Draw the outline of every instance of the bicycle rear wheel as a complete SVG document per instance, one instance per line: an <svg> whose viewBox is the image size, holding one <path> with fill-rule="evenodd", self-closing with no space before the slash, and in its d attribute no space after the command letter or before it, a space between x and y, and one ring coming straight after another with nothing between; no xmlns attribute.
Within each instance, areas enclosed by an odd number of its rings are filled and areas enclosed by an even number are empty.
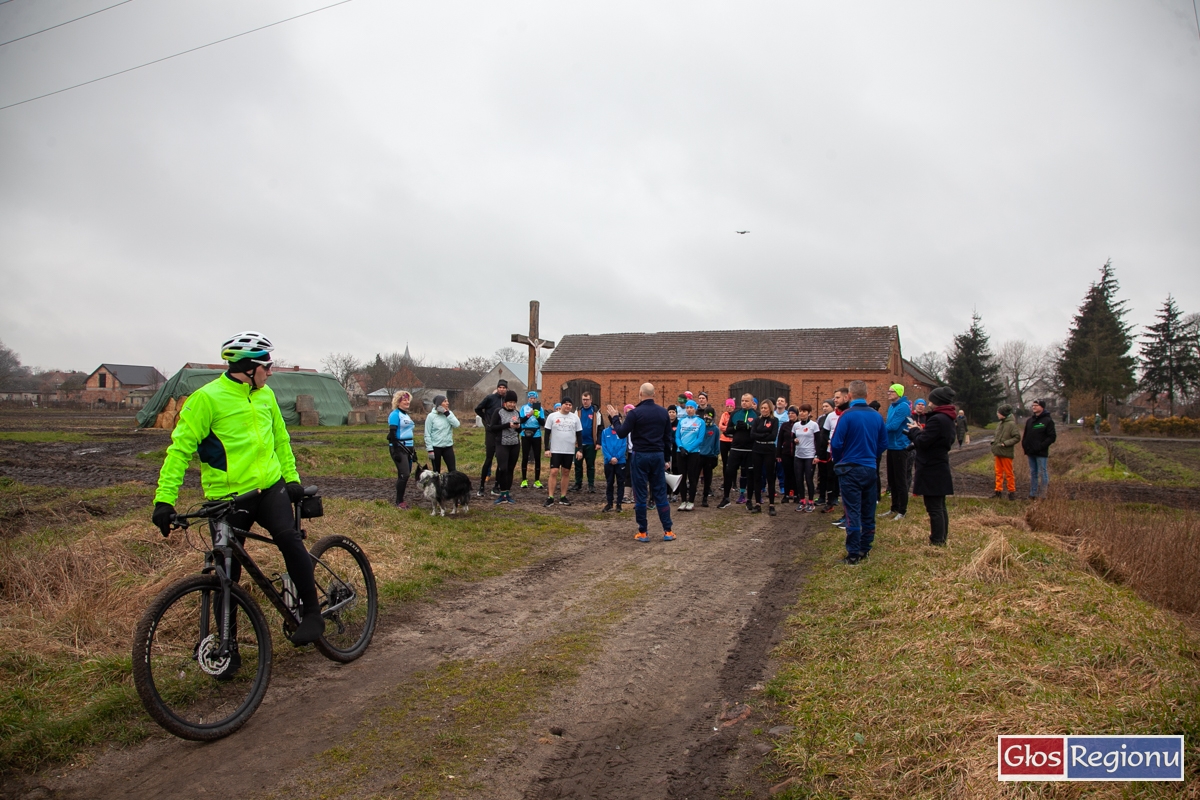
<svg viewBox="0 0 1200 800"><path fill-rule="evenodd" d="M315 560L314 575L321 601L322 612L326 619L325 635L315 643L316 648L330 660L348 662L362 656L372 639L377 617L377 599L375 579L368 559L360 547L346 536L332 535L321 539L310 551Z"/></svg>
<svg viewBox="0 0 1200 800"><path fill-rule="evenodd" d="M155 721L172 734L188 740L209 741L225 737L242 726L256 710L265 695L270 677L272 644L265 617L246 591L238 583L231 586L235 651L220 655L222 605L220 580L214 575L195 575L177 581L158 595L136 626L133 645L133 680L146 710Z"/></svg>

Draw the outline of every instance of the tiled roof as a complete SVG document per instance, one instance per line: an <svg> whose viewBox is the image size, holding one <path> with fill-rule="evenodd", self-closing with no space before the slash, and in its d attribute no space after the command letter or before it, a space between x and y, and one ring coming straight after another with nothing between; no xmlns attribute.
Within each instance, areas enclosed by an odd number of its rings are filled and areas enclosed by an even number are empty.
<svg viewBox="0 0 1200 800"><path fill-rule="evenodd" d="M103 363L97 369L102 367L115 376L122 385L129 386L144 386L164 383L166 379L157 369L151 366L126 365Z"/></svg>
<svg viewBox="0 0 1200 800"><path fill-rule="evenodd" d="M707 331L598 334L569 334L562 337L543 366L545 373L627 371L643 373L659 371L690 372L756 370L788 371L799 370L841 371L856 370L888 370L893 341L899 336L894 327Z"/></svg>
<svg viewBox="0 0 1200 800"><path fill-rule="evenodd" d="M452 368L424 367L412 366L411 370L425 388L449 390L463 390L472 388L485 373L480 371Z"/></svg>

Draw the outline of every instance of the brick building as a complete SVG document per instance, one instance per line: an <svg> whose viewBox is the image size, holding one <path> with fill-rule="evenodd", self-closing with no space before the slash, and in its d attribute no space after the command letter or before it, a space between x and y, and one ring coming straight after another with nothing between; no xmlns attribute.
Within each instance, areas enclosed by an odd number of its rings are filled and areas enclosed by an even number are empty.
<svg viewBox="0 0 1200 800"><path fill-rule="evenodd" d="M88 404L111 405L122 407L140 407L166 379L156 368L147 366L110 364L105 363L100 365L87 377L81 399Z"/></svg>
<svg viewBox="0 0 1200 800"><path fill-rule="evenodd" d="M657 388L657 400L669 404L684 390L708 392L711 405L722 406L726 398L749 392L760 399L784 396L791 404L809 403L814 406L853 379L867 381L870 397L886 404L886 389L892 383L902 383L915 396L926 396L929 376L917 376L904 366L897 326L853 328L709 331L601 334L570 334L562 337L542 368L547 403L565 394L576 400L587 389L599 405L637 403L640 384L650 380Z"/></svg>

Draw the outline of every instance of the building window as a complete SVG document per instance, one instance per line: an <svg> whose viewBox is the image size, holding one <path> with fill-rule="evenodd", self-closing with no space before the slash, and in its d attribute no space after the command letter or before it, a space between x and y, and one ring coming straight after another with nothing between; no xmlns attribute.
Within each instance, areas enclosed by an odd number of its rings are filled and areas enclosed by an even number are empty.
<svg viewBox="0 0 1200 800"><path fill-rule="evenodd" d="M102 389L106 388L107 379L107 375L104 373L100 373L98 376L98 387Z"/></svg>

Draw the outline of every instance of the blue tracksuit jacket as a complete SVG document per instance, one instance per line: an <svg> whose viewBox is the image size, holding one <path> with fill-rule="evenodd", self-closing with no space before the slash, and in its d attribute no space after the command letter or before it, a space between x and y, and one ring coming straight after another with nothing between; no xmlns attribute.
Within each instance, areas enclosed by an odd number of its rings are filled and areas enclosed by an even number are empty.
<svg viewBox="0 0 1200 800"><path fill-rule="evenodd" d="M907 398L901 397L891 403L887 415L886 426L887 436L887 450L907 450L911 444L907 434L907 420L911 413L911 406Z"/></svg>

